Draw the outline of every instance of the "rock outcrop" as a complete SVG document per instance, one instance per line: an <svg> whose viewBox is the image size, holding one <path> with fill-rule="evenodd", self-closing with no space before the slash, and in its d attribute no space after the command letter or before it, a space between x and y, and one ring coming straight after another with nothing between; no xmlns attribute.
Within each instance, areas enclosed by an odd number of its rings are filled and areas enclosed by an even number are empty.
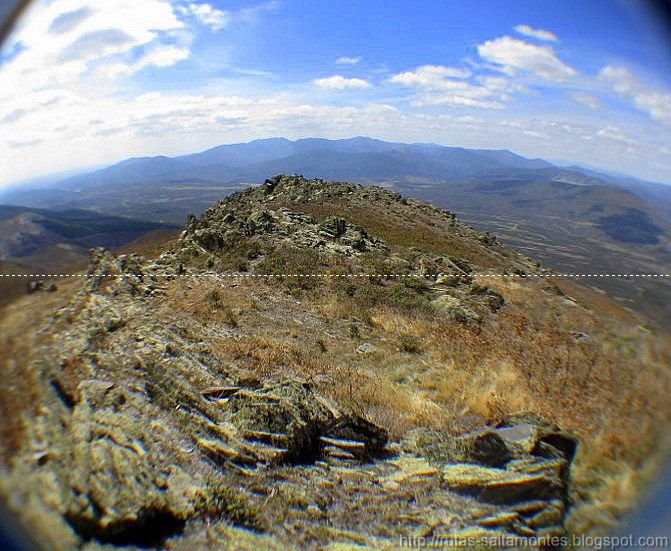
<svg viewBox="0 0 671 551"><path fill-rule="evenodd" d="M43 337L29 362L40 404L26 419L24 437L1 480L11 508L28 518L41 545L56 549L129 547L191 549L325 548L333 542L394 549L400 536L431 534L465 539L476 533L540 537L563 533L576 440L547 421L531 415L507 418L457 437L446 430L419 428L391 437L375 395L364 400L353 399L352 387L365 379L348 375L331 384L334 372L347 372L347 362L377 358L388 342L361 343L358 317L342 324L301 305L300 296L271 287L262 277L277 251L333 267L367 282L370 305L387 297L389 308L438 316L440 323L478 324L506 306L503 296L473 281L474 263L452 255L391 246L342 214L320 216L290 208L296 202L318 205L323 201L353 197L375 207L430 217L477 243L479 253L505 260L507 253L492 239L478 239L474 231L457 224L453 215L380 189L283 176L224 200L198 218L190 217L179 243L152 261L95 248L82 285L38 330ZM218 265L242 249L246 273L260 276L245 287L245 308L221 309L222 295L235 293L239 283ZM291 345L299 336L279 332L291 322L310 339L334 336L328 346L348 346L350 351L330 360L322 339L316 352ZM359 290L354 284L335 288L346 297L354 297ZM237 322L247 308L255 316L256 326ZM418 351L406 342L404 354Z"/></svg>
<svg viewBox="0 0 671 551"><path fill-rule="evenodd" d="M497 525L516 535L542 538L563 536L563 521L569 505L568 496L570 466L576 451L577 439L540 417L528 414L508 418L498 423L458 437L451 437L436 431L418 430L411 432L403 443L405 449L423 457L440 469L443 484L452 491L473 497L481 502L501 506L500 510L484 524L491 526Z"/></svg>

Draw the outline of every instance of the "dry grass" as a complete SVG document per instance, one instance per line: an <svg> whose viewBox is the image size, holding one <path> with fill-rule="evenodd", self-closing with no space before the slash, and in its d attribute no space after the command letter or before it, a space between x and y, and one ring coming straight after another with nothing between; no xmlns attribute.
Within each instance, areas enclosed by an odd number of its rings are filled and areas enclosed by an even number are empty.
<svg viewBox="0 0 671 551"><path fill-rule="evenodd" d="M241 336L220 341L214 349L215 353L224 358L230 358L235 364L260 376L265 377L287 373L292 373L309 379L315 375L335 371L332 366L301 346L284 340L253 336Z"/></svg>
<svg viewBox="0 0 671 551"><path fill-rule="evenodd" d="M422 339L422 358L414 364L421 375L413 380L434 403L440 404L448 415L475 414L491 421L512 413L532 411L549 418L580 436L582 443L574 472L577 506L573 522L577 530L605 530L625 511L630 508L662 456L658 452L671 418L671 409L669 405L671 350L669 343L636 326L621 323L629 314L625 311L621 317L597 317L579 304L563 303L568 299L540 293L540 284L529 282L498 282L496 290L505 294L509 304L498 315L475 327L447 323L420 316L409 317L389 309L381 309L371 315L374 324L386 335L410 334Z"/></svg>
<svg viewBox="0 0 671 551"><path fill-rule="evenodd" d="M309 306L329 318L342 320L341 342L352 342L347 329L352 320L357 320L357 341L371 342L377 351L363 357L351 354L351 345L329 343L326 362L308 367L307 372L322 371L333 378L324 390L341 404L370 417L398 436L414 426L446 426L451 418L473 414L492 421L513 413L533 411L578 434L582 443L574 470L576 508L572 523L576 530L604 531L633 504L660 459L659 442L671 420L671 409L667 397L671 388L671 347L667 341L639 326L637 318L608 299L574 284L562 286L571 297L544 291L547 282L528 280L492 280L480 281L506 297L506 307L480 325L464 325L447 322L425 309L398 308L379 300L361 303L351 291L335 288L326 293L310 295ZM300 356L308 343L300 337L289 349L281 339L273 344L274 353L258 352L255 360L269 370L272 364L305 370L305 359ZM238 357L243 357L253 343L239 343ZM412 343L412 353L404 349L403 342ZM364 288L369 282L358 282Z"/></svg>
<svg viewBox="0 0 671 551"><path fill-rule="evenodd" d="M154 258L158 256L163 252L176 244L182 229L169 230L160 229L151 231L143 235L131 242L120 247L115 250L115 254L128 254L133 253L150 258Z"/></svg>
<svg viewBox="0 0 671 551"><path fill-rule="evenodd" d="M415 247L434 254L455 256L484 267L498 267L501 261L482 247L476 246L472 237L464 238L454 232L444 233L439 230L437 224L445 224L444 219L439 221L428 214L410 219L391 210L382 211L361 207L351 207L336 203L324 203L322 204L280 205L288 208L308 213L319 219L323 219L329 216L345 216L349 222L363 226L369 234L380 238L397 250Z"/></svg>
<svg viewBox="0 0 671 551"><path fill-rule="evenodd" d="M416 426L447 427L454 417L473 414L490 421L521 411L533 411L578 434L582 441L574 471L576 508L571 522L575 531L602 531L631 506L658 461L657 442L671 419L669 403L671 344L641 328L639 319L606 298L570 282L560 281L559 286L576 300L544 291L547 281L490 279L479 281L505 296L506 307L479 325L461 325L433 315L426 290L412 281L381 281L366 279L260 281L256 280L227 281L219 285L200 279L175 281L165 294L165 311L187 316L214 330L210 347L220 363L261 377L291 373L308 379L342 407L356 411L388 429L394 439ZM12 310L12 323L2 320L0 362L5 399L0 400L0 416L11 421L1 426L5 457L21 442L23 415L35 400L31 394L34 384L28 363L19 367L13 359L39 345L21 339L35 312L17 318L17 310ZM414 234L391 213L373 216L368 211L349 209L347 219L365 224L369 232L395 243L399 250L418 245L436 252L468 257L452 236ZM274 272L352 269L340 263L313 254L281 249L270 253L258 269ZM342 214L342 206L309 206L314 215ZM248 262L252 251L244 249L233 251L230 262ZM374 347L371 353L357 353L357 347L364 342ZM47 299L42 296L23 299L34 305ZM375 258L359 260L374 265Z"/></svg>
<svg viewBox="0 0 671 551"><path fill-rule="evenodd" d="M35 325L38 312L52 311L61 306L71 297L76 284L74 278L70 280L63 279L59 281L59 290L54 293L38 293L34 295L18 297L14 302L0 309L0 420L0 463L7 465L23 445L25 433L28 425L40 406L42 389L40 379L41 367L39 354L50 335L37 332Z"/></svg>

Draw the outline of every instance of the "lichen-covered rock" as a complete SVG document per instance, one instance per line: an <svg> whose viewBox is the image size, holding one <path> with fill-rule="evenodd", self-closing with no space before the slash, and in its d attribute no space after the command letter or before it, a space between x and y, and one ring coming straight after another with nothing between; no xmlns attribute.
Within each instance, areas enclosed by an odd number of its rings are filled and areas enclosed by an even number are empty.
<svg viewBox="0 0 671 551"><path fill-rule="evenodd" d="M235 244L242 237L263 236L266 243L287 244L300 248L312 249L350 256L369 251L387 251L386 245L379 239L369 236L362 227L348 222L342 218L330 217L321 222L310 215L281 208L275 209L265 208L253 210L236 208L229 203L229 208L223 211L221 207L206 211L201 218L191 221L182 237L182 247L187 248L193 244L210 252L217 252Z"/></svg>
<svg viewBox="0 0 671 551"><path fill-rule="evenodd" d="M388 440L388 433L386 429L382 428L359 416L351 414L344 414L336 418L327 424L323 429L323 435L334 438L356 441L363 443L367 454L372 455L376 454L382 451L386 445Z"/></svg>
<svg viewBox="0 0 671 551"><path fill-rule="evenodd" d="M411 431L402 442L404 452L425 457L433 464L440 467L444 485L452 491L473 497L479 501L503 507L494 513L477 520L477 524L490 528L495 527L509 533L538 536L551 534L562 535L564 520L568 506L569 473L577 442L573 437L537 415L524 414L511 417L495 425L457 436L434 430L418 429Z"/></svg>
<svg viewBox="0 0 671 551"><path fill-rule="evenodd" d="M508 417L496 424L496 431L504 440L524 453L546 457L562 457L570 463L574 458L578 444L578 440L576 436L567 431L562 430L554 424L538 415L528 413Z"/></svg>
<svg viewBox="0 0 671 551"><path fill-rule="evenodd" d="M199 482L178 466L171 463L165 453L165 444L149 431L133 406L128 404L125 394L109 381L94 380L81 381L78 390L79 402L73 407L69 433L66 440L67 476L64 480L64 519L82 539L121 544L154 545L181 531L185 521L195 514Z"/></svg>
<svg viewBox="0 0 671 551"><path fill-rule="evenodd" d="M469 294L475 296L481 297L484 303L488 305L490 309L494 312L498 311L503 306L505 302L504 298L498 293L484 286L473 284L470 289Z"/></svg>
<svg viewBox="0 0 671 551"><path fill-rule="evenodd" d="M260 388L239 390L232 395L223 406L233 425L237 427L243 437L268 446L272 446L276 452L274 459L291 462L306 461L315 457L325 443L319 437L349 441L362 448L368 456L377 454L385 447L388 437L387 431L357 415L340 413L335 407L316 395L309 384L301 380L280 378L275 380L266 380ZM251 448L250 453L255 454L262 450Z"/></svg>
<svg viewBox="0 0 671 551"><path fill-rule="evenodd" d="M461 323L479 323L482 319L481 315L466 305L465 301L450 295L442 295L432 301L431 304L438 313L446 316L454 321Z"/></svg>
<svg viewBox="0 0 671 551"><path fill-rule="evenodd" d="M153 276L145 269L144 260L136 254L116 256L106 249L98 247L91 250L88 268L86 274L86 282L83 290L87 293L104 293L113 295L123 293L134 295L148 295L157 288L157 283Z"/></svg>
<svg viewBox="0 0 671 551"><path fill-rule="evenodd" d="M562 494L562 481L549 473L541 472L533 473L476 465L468 463L446 464L442 470L444 483L452 490L470 495L485 502L497 504L511 504L530 500L547 499L560 499Z"/></svg>
<svg viewBox="0 0 671 551"><path fill-rule="evenodd" d="M492 466L503 466L512 456L503 439L490 429L482 429L472 433L461 436L453 436L439 431L424 429L416 429L408 434L404 440L405 448L426 457L435 462L471 463Z"/></svg>
<svg viewBox="0 0 671 551"><path fill-rule="evenodd" d="M286 460L297 461L314 456L319 446L318 439L324 427L333 420L332 413L316 400L308 384L294 380L282 380L275 382L269 382L258 390L242 390L231 396L224 406L233 424L243 431L252 431L285 435Z"/></svg>

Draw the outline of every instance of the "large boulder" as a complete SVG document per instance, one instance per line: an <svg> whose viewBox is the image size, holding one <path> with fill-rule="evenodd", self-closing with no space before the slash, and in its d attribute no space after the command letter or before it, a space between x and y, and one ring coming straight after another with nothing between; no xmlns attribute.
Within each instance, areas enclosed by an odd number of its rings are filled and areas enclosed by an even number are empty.
<svg viewBox="0 0 671 551"><path fill-rule="evenodd" d="M386 445L388 440L388 432L384 429L359 416L351 414L345 414L336 418L325 427L322 435L332 438L363 442L365 451L368 455L374 455L382 451Z"/></svg>
<svg viewBox="0 0 671 551"><path fill-rule="evenodd" d="M573 459L577 450L578 440L576 436L569 432L561 429L553 423L533 413L527 413L510 416L494 425L496 432L510 445L524 453L544 457L561 457L570 463Z"/></svg>
<svg viewBox="0 0 671 551"><path fill-rule="evenodd" d="M231 423L236 427L242 437L255 442L255 447L246 449L249 453L259 456L265 451L272 451L273 458L286 462L304 462L317 458L326 441L339 440L350 442L355 448L361 448L367 456L379 453L387 443L388 435L386 430L357 415L342 413L326 400L314 393L309 383L292 378L267 379L256 389L242 389L232 395L223 406Z"/></svg>
<svg viewBox="0 0 671 551"><path fill-rule="evenodd" d="M231 396L224 406L233 424L245 434L257 434L262 433L283 435L284 448L286 449L286 459L290 461L301 461L314 455L319 447L319 437L324 427L334 420L333 414L323 405L316 401L308 383L289 379L266 383L262 388L254 390L243 389Z"/></svg>
<svg viewBox="0 0 671 551"><path fill-rule="evenodd" d="M465 324L470 323L478 323L482 320L482 316L470 307L465 300L446 294L440 296L432 301L431 304L438 314L445 316L454 321Z"/></svg>

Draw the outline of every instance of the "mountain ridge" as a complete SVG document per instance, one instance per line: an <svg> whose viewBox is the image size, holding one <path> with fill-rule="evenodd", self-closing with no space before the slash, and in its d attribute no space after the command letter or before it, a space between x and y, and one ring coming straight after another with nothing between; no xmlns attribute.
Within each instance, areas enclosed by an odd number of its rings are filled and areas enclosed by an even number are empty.
<svg viewBox="0 0 671 551"><path fill-rule="evenodd" d="M131 158L98 170L55 181L51 185L56 189L72 189L92 178L96 180L101 174L114 174L120 169L145 163L149 171L159 171L152 175L166 174L173 167L167 166L174 162L185 163L178 168L184 170L197 167L222 165L222 168L243 167L250 162L249 156L253 154L255 162L269 161L326 147L332 150L343 152L354 151L365 153L400 150L423 150L430 149L470 155L479 155L491 162L495 158L505 158L508 163L513 163L518 167L522 165L532 167L553 165L539 159L527 159L508 150L487 150L445 146L429 143L411 143L389 142L361 136L349 139L331 140L320 138L306 138L293 141L285 138L266 138L244 143L228 144L213 147L197 153L168 157L163 155ZM238 159L230 164L222 163L218 157L223 153L228 160L232 157ZM163 171L154 165L164 162ZM92 185L104 185L99 182Z"/></svg>
<svg viewBox="0 0 671 551"><path fill-rule="evenodd" d="M215 147L200 153L172 158L160 157L133 159L90 175L78 176L58 185L66 189L47 189L7 193L4 201L51 209L78 208L171 224L181 224L188 213L199 213L223 196L277 173L295 173L307 176L378 185L422 199L459 213L460 217L480 229L488 231L561 272L582 274L619 273L665 273L671 270L671 194L662 186L623 180L585 170L558 167L541 160L526 159L505 150L472 150L428 144L404 144L359 137L341 140L314 138L294 141L278 138ZM649 313L653 320L665 322L669 317L661 306L671 295L671 284L665 281L632 283L628 281L602 278L591 283L627 305Z"/></svg>
<svg viewBox="0 0 671 551"><path fill-rule="evenodd" d="M93 249L84 277L61 280L53 293L37 289L0 313L0 370L14 392L0 393L0 412L7 421L0 426L0 491L40 544L56 549L77 547L209 549L214 539L218 548L241 550L360 546L392 550L407 533L430 533L462 545L472 538L535 538L526 548L545 548L552 539L611 527L635 496L620 489L623 478L637 488L658 460L669 416L669 371L660 369L671 353L662 337L638 325L640 318L573 282L521 276L544 273L536 262L457 220L454 213L379 187L280 175L219 200L198 216L190 216L183 232L148 257ZM486 278L486 274L515 273L515 278Z"/></svg>

